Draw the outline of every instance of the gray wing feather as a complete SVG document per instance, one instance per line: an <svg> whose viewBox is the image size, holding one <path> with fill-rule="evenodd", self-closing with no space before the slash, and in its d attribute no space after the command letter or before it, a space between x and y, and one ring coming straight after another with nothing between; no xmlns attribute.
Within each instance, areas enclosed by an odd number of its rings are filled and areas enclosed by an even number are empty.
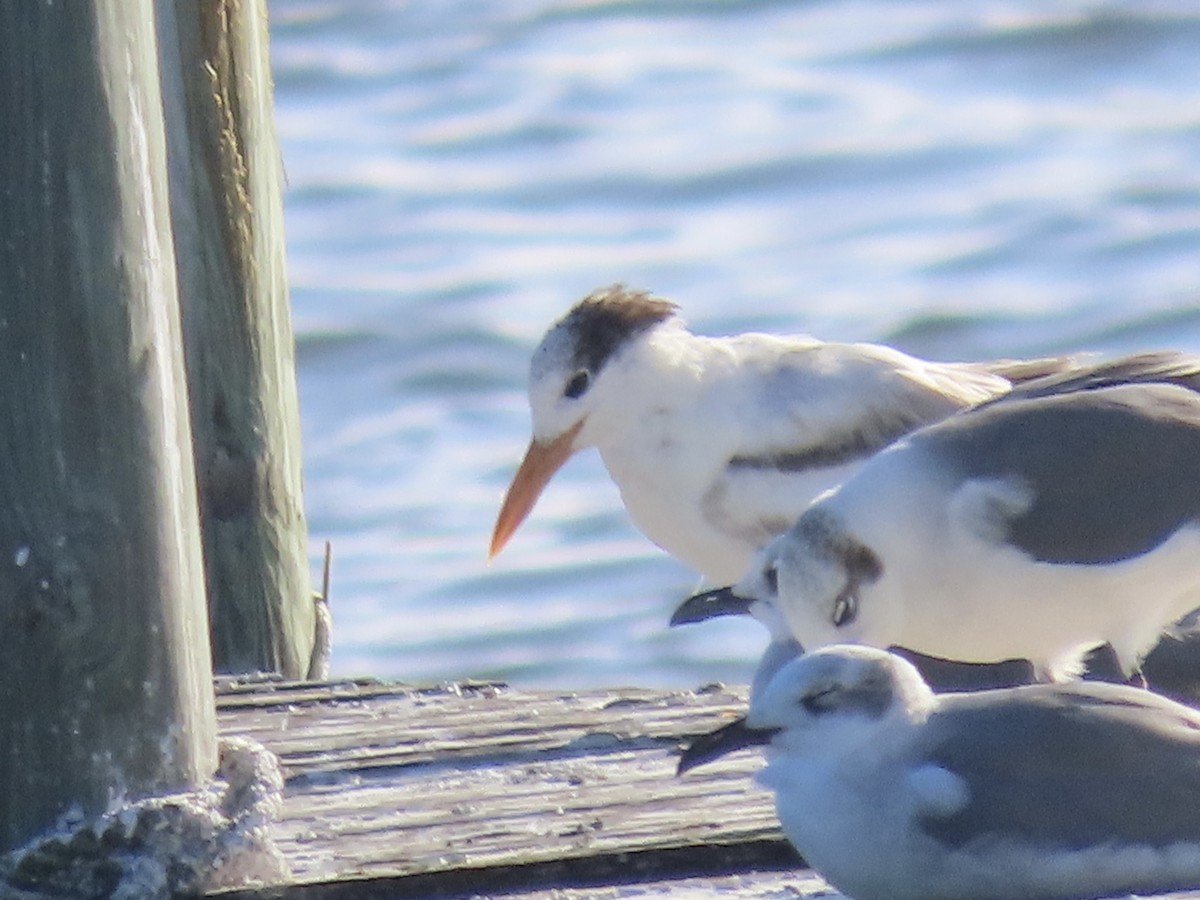
<svg viewBox="0 0 1200 900"><path fill-rule="evenodd" d="M836 466L868 457L913 430L967 408L1007 390L1007 382L981 365L924 363L887 348L870 345L815 345L774 359L757 373L758 397L754 407L759 413L753 432L762 445L731 458L731 468L795 471Z"/></svg>
<svg viewBox="0 0 1200 900"><path fill-rule="evenodd" d="M1099 845L1115 839L1159 847L1183 840L1200 841L1200 714L1144 691L1108 685L1049 686L1035 685L993 692L947 696L926 727L929 741L920 754L966 779L971 794L967 806L951 816L926 818L921 826L939 842L960 847L978 838L996 837L1071 848Z"/></svg>
<svg viewBox="0 0 1200 900"><path fill-rule="evenodd" d="M1004 359L987 361L979 364L984 370L1008 380L1013 386L1036 380L1048 380L1052 378L1064 378L1084 366L1079 358L1071 356L1031 359Z"/></svg>
<svg viewBox="0 0 1200 900"><path fill-rule="evenodd" d="M1125 384L1144 384L1151 383L1174 384L1200 392L1200 356L1174 351L1156 351L1136 354L1091 365L1063 366L1059 370L1037 375L1036 369L1025 372L1031 377L1019 377L1020 370L1001 367L995 370L999 374L1006 374L1015 385L1011 392L991 402L996 403L1011 399L1023 399L1099 389Z"/></svg>
<svg viewBox="0 0 1200 900"><path fill-rule="evenodd" d="M1200 517L1200 395L1163 383L1090 390L1072 394L997 402L931 427L912 441L914 446L931 451L966 479L1014 479L1032 491L1032 505L1002 524L1007 541L1035 559L1055 563L1097 564L1129 559L1154 549L1180 527Z"/></svg>

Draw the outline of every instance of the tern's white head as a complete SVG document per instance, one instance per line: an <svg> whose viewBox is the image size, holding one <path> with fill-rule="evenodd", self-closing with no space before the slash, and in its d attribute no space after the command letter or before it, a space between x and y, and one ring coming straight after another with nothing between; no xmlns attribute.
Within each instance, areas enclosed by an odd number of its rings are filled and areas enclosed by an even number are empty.
<svg viewBox="0 0 1200 900"><path fill-rule="evenodd" d="M611 377L625 351L647 332L675 318L676 304L616 285L589 294L549 330L532 356L529 384L529 395L532 418L532 440L509 489L496 522L489 556L498 554L535 505L542 490L571 455L596 443L594 413L605 406L622 405L614 394L619 388Z"/></svg>
<svg viewBox="0 0 1200 900"><path fill-rule="evenodd" d="M677 307L673 302L615 285L589 294L549 330L533 354L530 365L529 390L534 444L547 446L573 431L577 432L574 446L578 449L595 444L589 428L590 417L606 403L620 402L610 394L615 380L607 375L620 368L627 350L649 331L676 317Z"/></svg>

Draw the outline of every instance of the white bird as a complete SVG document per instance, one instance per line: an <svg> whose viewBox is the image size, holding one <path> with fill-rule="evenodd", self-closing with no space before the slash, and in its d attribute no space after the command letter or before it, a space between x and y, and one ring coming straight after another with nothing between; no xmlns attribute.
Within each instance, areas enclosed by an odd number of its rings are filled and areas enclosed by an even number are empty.
<svg viewBox="0 0 1200 900"><path fill-rule="evenodd" d="M857 900L1056 900L1200 888L1200 712L1143 690L1112 684L1033 685L973 693L935 695L912 666L896 655L859 645L818 650L786 664L752 703L747 716L701 739L682 757L681 772L739 747L766 743L768 764L757 779L776 793L776 807L784 832L808 863L840 891Z"/></svg>
<svg viewBox="0 0 1200 900"><path fill-rule="evenodd" d="M738 578L769 539L784 531L815 496L844 479L866 458L908 431L1009 391L1011 383L1057 371L1072 364L1065 359L982 363L930 363L881 345L827 343L811 338L749 333L731 337L705 337L689 333L671 302L616 285L588 295L548 331L532 357L529 386L533 438L504 500L492 537L489 559L499 553L530 511L555 472L576 452L596 447L635 525L656 544L718 584Z"/></svg>
<svg viewBox="0 0 1200 900"><path fill-rule="evenodd" d="M1107 384L1120 379L1096 379L1091 390L1008 397L920 430L873 457L855 475L814 502L787 533L772 541L737 585L688 600L677 616L696 606L770 609L806 649L844 642L903 647L939 657L976 662L1030 659L1041 678L1060 679L1077 674L1083 653L1098 644L1111 644L1122 672L1130 674L1168 626L1200 605L1200 394L1187 387L1200 371L1196 360L1178 355L1159 357L1180 383Z"/></svg>

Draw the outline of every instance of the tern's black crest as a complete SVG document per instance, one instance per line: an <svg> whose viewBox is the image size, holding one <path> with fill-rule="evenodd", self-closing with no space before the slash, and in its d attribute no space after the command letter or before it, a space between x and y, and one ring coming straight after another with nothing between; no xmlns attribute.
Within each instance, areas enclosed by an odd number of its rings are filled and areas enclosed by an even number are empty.
<svg viewBox="0 0 1200 900"><path fill-rule="evenodd" d="M559 324L572 332L574 351L572 361L573 367L596 373L631 338L673 316L678 308L675 303L652 297L648 292L630 290L618 284L592 292L575 306Z"/></svg>

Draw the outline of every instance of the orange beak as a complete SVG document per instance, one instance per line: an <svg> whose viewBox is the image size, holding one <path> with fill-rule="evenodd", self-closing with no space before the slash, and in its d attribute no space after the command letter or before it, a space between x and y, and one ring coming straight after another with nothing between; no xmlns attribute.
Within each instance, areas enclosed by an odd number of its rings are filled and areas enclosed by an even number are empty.
<svg viewBox="0 0 1200 900"><path fill-rule="evenodd" d="M531 511L544 488L554 475L574 452L574 441L583 424L581 421L548 444L540 444L535 440L531 442L507 492L495 525L488 555L489 562L498 555Z"/></svg>

